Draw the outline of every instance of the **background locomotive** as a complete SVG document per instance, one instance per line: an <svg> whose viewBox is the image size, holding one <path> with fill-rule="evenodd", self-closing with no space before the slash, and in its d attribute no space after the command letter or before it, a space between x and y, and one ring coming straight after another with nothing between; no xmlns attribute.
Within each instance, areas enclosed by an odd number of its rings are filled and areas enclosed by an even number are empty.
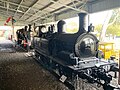
<svg viewBox="0 0 120 90"><path fill-rule="evenodd" d="M57 25L58 29L58 31L54 33L53 28L54 27L49 28L48 32L44 33L42 32L42 28L46 27L44 26L39 26L38 36L35 36L33 40L33 44L35 51L35 58L43 65L56 72L61 78L61 81L67 81L70 82L74 87L74 80L76 77L77 76L83 79L87 79L89 81L87 82L96 83L103 85L104 90L113 90L114 87L113 87L109 85L111 80L112 80L112 76L108 74L108 72L113 71L118 71L117 64L112 60L107 61L100 59L96 57L98 54L98 42L99 42L95 36L88 31L85 30L86 24L86 13L79 13L79 30L77 33L73 34L67 34L63 32L63 27L65 23L63 20L60 20ZM66 76L65 80L63 80L62 80L63 74L65 78ZM103 84L101 81L102 79L104 82Z"/></svg>

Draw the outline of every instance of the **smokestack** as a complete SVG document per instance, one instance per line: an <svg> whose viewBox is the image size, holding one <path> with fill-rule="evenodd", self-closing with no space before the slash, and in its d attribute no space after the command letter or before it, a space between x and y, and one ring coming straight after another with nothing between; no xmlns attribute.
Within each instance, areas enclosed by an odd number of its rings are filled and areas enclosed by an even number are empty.
<svg viewBox="0 0 120 90"><path fill-rule="evenodd" d="M86 29L87 22L87 18L85 17L87 17L87 13L81 12L83 13L80 13L78 14L79 18L79 29L78 33L82 34L82 33L86 32L85 28Z"/></svg>
<svg viewBox="0 0 120 90"><path fill-rule="evenodd" d="M62 34L60 33L63 33L64 29L64 27L63 26L67 23L65 21L61 20L57 23L58 33Z"/></svg>

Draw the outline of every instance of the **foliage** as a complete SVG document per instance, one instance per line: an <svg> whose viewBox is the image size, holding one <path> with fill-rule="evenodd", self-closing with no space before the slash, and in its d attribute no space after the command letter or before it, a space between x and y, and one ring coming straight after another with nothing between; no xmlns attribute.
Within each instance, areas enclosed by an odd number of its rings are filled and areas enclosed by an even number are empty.
<svg viewBox="0 0 120 90"><path fill-rule="evenodd" d="M95 32L96 32L100 33L102 28L102 24L98 24L100 25L95 26Z"/></svg>
<svg viewBox="0 0 120 90"><path fill-rule="evenodd" d="M73 21L74 22L69 22L67 25L67 27L66 32L69 33L76 33L78 31L78 27L79 27L77 23Z"/></svg>
<svg viewBox="0 0 120 90"><path fill-rule="evenodd" d="M113 36L120 36L120 9L115 9L114 8L113 13L109 21L109 23L106 31L106 35L110 35L111 34ZM101 32L102 28L102 24L98 24L100 25L95 26L95 32L96 30L99 34Z"/></svg>
<svg viewBox="0 0 120 90"><path fill-rule="evenodd" d="M120 25L118 24L112 24L114 25L110 25L107 30L106 34L112 34L112 36L120 36Z"/></svg>
<svg viewBox="0 0 120 90"><path fill-rule="evenodd" d="M118 24L114 24L109 26L108 27L106 31L107 36L108 35L112 34L112 36L120 36L120 25ZM95 32L96 30L99 34L101 32L102 26L100 23L99 25L95 26Z"/></svg>
<svg viewBox="0 0 120 90"><path fill-rule="evenodd" d="M109 22L110 24L117 15L117 17L115 21L114 24L118 24L119 23L120 25L120 9L115 9L114 8L113 13Z"/></svg>

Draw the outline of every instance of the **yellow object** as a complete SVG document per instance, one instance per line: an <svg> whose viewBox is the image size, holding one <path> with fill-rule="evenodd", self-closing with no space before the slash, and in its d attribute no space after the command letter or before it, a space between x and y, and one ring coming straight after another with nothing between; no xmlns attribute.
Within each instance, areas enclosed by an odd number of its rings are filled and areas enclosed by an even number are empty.
<svg viewBox="0 0 120 90"><path fill-rule="evenodd" d="M99 45L99 50L102 50L103 54L104 52L104 57L105 59L109 59L111 56L115 55L114 47L114 43L112 42L100 42Z"/></svg>

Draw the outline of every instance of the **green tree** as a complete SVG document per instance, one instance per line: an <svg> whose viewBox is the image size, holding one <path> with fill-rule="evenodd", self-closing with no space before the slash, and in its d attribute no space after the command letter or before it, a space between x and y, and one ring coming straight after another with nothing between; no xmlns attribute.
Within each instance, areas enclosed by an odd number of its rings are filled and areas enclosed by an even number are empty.
<svg viewBox="0 0 120 90"><path fill-rule="evenodd" d="M102 24L97 25L95 27L95 31L99 33L100 33L102 28Z"/></svg>
<svg viewBox="0 0 120 90"><path fill-rule="evenodd" d="M112 34L114 37L114 35L119 36L120 36L120 9L115 9L109 12L108 13L108 14L104 23L102 24L104 25L99 25L95 26L96 28L94 29L100 33L100 39L102 42L106 34L109 34L107 35Z"/></svg>
<svg viewBox="0 0 120 90"><path fill-rule="evenodd" d="M118 24L112 24L114 25L110 25L107 30L106 33L106 34L110 35L108 34L112 34L112 36L120 36L120 25Z"/></svg>
<svg viewBox="0 0 120 90"><path fill-rule="evenodd" d="M112 34L112 36L120 36L120 24L115 24L108 26L108 27L106 31L107 36L108 35ZM99 33L101 32L102 26L100 23L99 25L95 26L95 31Z"/></svg>

